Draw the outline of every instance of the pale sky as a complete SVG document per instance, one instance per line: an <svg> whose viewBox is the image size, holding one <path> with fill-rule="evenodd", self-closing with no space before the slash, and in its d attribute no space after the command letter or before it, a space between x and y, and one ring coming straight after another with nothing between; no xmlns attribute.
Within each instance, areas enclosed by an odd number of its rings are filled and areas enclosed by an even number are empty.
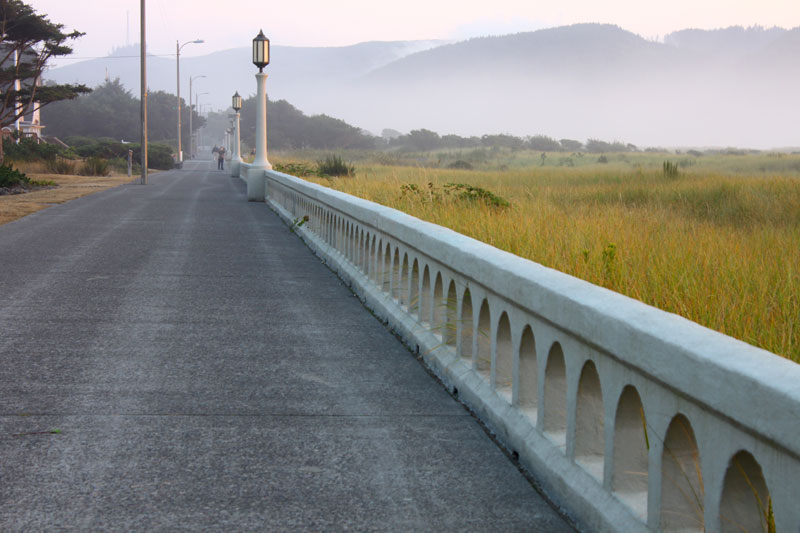
<svg viewBox="0 0 800 533"><path fill-rule="evenodd" d="M219 50L248 46L261 27L274 45L309 46L339 46L374 40L462 39L475 36L518 32L582 22L612 23L652 40L676 30L688 28L712 29L734 25L794 28L800 25L800 0L551 0L547 1L515 0L294 0L275 2L264 0L146 0L148 53L160 55L174 54L176 41L204 40L205 44L188 44L181 52L182 56L202 55ZM51 21L64 24L68 30L77 29L87 34L74 44L76 59L108 55L112 48L139 41L140 0L27 0L37 11L48 15Z"/></svg>

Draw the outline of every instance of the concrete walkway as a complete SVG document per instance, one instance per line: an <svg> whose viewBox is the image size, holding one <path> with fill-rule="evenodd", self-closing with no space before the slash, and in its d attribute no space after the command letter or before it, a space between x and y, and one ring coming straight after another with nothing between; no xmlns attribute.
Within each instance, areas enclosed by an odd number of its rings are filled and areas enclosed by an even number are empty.
<svg viewBox="0 0 800 533"><path fill-rule="evenodd" d="M149 186L127 185L57 206L0 227L0 531L136 530L237 531L570 531L476 423L340 282L264 204L247 203L244 184L204 162L187 162L185 169L151 175Z"/></svg>

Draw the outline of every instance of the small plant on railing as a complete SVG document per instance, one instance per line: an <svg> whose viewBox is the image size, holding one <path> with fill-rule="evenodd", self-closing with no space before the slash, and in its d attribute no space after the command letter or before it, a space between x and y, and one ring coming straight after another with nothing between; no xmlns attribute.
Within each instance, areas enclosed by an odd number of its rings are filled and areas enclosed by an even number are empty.
<svg viewBox="0 0 800 533"><path fill-rule="evenodd" d="M355 175L355 167L344 162L342 158L334 154L328 156L323 160L318 161L317 166L317 171L320 176L341 177L350 177Z"/></svg>
<svg viewBox="0 0 800 533"><path fill-rule="evenodd" d="M291 231L294 232L299 228L303 226L303 225L310 220L309 215L306 215L301 218L295 218L290 228Z"/></svg>

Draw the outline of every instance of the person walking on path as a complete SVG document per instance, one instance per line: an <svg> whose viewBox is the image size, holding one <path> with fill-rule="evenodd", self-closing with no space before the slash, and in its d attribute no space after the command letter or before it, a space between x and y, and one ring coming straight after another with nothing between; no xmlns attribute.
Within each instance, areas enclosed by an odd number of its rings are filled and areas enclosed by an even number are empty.
<svg viewBox="0 0 800 533"><path fill-rule="evenodd" d="M218 169L220 170L224 170L224 161L225 153L226 151L224 147L220 147L219 149L218 156Z"/></svg>

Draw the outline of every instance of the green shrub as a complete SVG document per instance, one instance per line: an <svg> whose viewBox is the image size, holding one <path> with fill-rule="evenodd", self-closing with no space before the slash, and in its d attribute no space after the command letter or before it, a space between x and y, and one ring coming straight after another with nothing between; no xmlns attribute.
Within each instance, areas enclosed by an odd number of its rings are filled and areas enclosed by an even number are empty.
<svg viewBox="0 0 800 533"><path fill-rule="evenodd" d="M601 155L598 159L597 162L603 164L608 163L608 159L605 155Z"/></svg>
<svg viewBox="0 0 800 533"><path fill-rule="evenodd" d="M317 171L320 176L327 176L334 177L347 176L347 177L355 175L355 171L354 167L346 164L341 157L334 155L330 155L317 163Z"/></svg>
<svg viewBox="0 0 800 533"><path fill-rule="evenodd" d="M85 161L82 171L81 169L81 174L87 176L105 176L109 174L109 163L106 159L102 159L98 157L90 157Z"/></svg>
<svg viewBox="0 0 800 533"><path fill-rule="evenodd" d="M8 159L14 161L24 161L53 160L67 150L59 146L42 143L37 144L33 139L25 138L16 143L13 139L5 139L3 142L4 156Z"/></svg>
<svg viewBox="0 0 800 533"><path fill-rule="evenodd" d="M23 185L29 185L31 180L23 173L16 169L15 170L11 164L0 166L0 187L8 188Z"/></svg>
<svg viewBox="0 0 800 533"><path fill-rule="evenodd" d="M169 170L174 168L175 162L172 156L172 150L169 146L158 144L148 144L148 168L162 170ZM141 163L141 144L122 145L126 147L124 157L127 158L127 148L133 149L133 158L134 162Z"/></svg>
<svg viewBox="0 0 800 533"><path fill-rule="evenodd" d="M663 166L663 174L665 178L672 179L679 177L679 169L678 165L673 163L669 161L664 161Z"/></svg>
<svg viewBox="0 0 800 533"><path fill-rule="evenodd" d="M459 159L448 165L447 164L447 168L452 169L473 170L473 165L466 161Z"/></svg>
<svg viewBox="0 0 800 533"><path fill-rule="evenodd" d="M318 174L316 169L312 168L309 164L301 162L290 162L284 164L278 163L274 164L274 170L287 174L300 177L304 177L317 176Z"/></svg>
<svg viewBox="0 0 800 533"><path fill-rule="evenodd" d="M489 206L504 208L510 205L507 200L483 188L461 183L448 183L443 186L446 192L454 195L460 199L472 201L478 201L484 203Z"/></svg>
<svg viewBox="0 0 800 533"><path fill-rule="evenodd" d="M49 173L67 175L71 175L75 174L76 165L73 161L63 158L54 158L54 159L46 161L45 166Z"/></svg>

